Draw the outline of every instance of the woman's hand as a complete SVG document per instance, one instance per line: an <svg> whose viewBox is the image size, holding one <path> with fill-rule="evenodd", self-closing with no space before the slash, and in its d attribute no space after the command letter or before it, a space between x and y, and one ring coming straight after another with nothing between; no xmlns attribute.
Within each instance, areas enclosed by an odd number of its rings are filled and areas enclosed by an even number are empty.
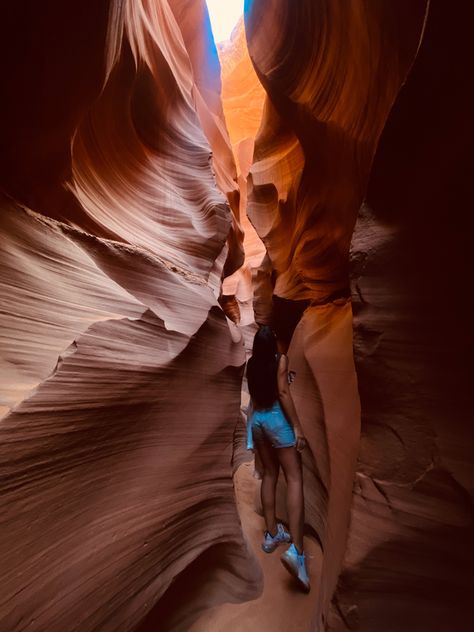
<svg viewBox="0 0 474 632"><path fill-rule="evenodd" d="M302 452L306 446L306 439L304 435L300 432L296 432L296 448L298 452Z"/></svg>

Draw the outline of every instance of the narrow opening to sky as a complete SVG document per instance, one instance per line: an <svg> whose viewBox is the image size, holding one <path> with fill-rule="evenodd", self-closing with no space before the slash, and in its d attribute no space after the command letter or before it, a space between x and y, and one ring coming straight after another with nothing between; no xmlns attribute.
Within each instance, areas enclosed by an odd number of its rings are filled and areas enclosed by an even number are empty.
<svg viewBox="0 0 474 632"><path fill-rule="evenodd" d="M215 43L229 40L232 31L239 19L243 14L244 0L206 0L210 17Z"/></svg>

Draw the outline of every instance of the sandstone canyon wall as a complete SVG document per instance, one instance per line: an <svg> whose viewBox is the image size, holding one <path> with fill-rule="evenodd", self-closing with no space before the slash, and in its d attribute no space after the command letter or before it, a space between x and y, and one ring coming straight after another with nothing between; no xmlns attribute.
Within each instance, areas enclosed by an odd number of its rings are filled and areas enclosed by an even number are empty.
<svg viewBox="0 0 474 632"><path fill-rule="evenodd" d="M472 405L472 353L474 349L471 288L474 266L472 202L473 192L473 63L469 15L471 8L468 2L448 4L432 0L420 52L391 113L382 136L370 179L366 206L361 210L352 242L352 265L356 360L363 415L361 447L353 501L350 537L336 602L337 613L333 629L398 632L469 630L474 626L472 607L474 519L473 493L474 489Z"/></svg>
<svg viewBox="0 0 474 632"><path fill-rule="evenodd" d="M238 224L225 199L238 206L236 170L220 104L219 65L204 2L89 0L79 3L12 3L2 6L2 82L1 257L2 415L0 426L1 630L76 630L184 629L198 609L225 600L238 601L258 594L261 574L243 539L231 479L232 436L239 417L241 375L245 358L239 334L220 309L218 300L223 270L233 272L243 261Z"/></svg>
<svg viewBox="0 0 474 632"><path fill-rule="evenodd" d="M267 281L256 287L255 319L273 323L289 344L290 368L297 374L292 388L314 459L305 454L306 515L323 548L323 569L312 629L409 630L446 630L453 620L457 629L468 629L471 616L467 608L469 558L461 559L472 536L472 471L468 465L473 435L465 421L469 409L461 388L465 382L464 352L441 340L446 323L459 330L464 343L473 339L465 315L444 305L439 279L453 302L456 288L472 274L472 260L457 238L459 225L443 227L441 208L467 204L465 166L472 137L468 113L472 108L467 81L469 56L462 35L455 45L455 18L446 15L438 2L428 15L428 2L295 2L257 0L247 3L247 33L250 55L268 96L250 175L249 216L267 247L268 261L260 276ZM351 240L353 268L353 300L356 306L355 357L362 400L362 443L353 497L352 486L358 451L358 402L352 361L351 308L348 295ZM433 187L428 176L437 145L435 120L441 127L441 139L450 154L436 171L440 185ZM426 23L429 35L409 85L401 89L419 50ZM377 201L375 212L363 206L353 238L353 228L371 176L369 201ZM372 161L385 124L388 129L371 178ZM441 104L422 121L422 107L428 109L430 99ZM329 605L342 567L343 572L334 605ZM444 52L442 34L454 45L448 53ZM349 547L344 555L351 506ZM403 128L412 113L419 118Z"/></svg>
<svg viewBox="0 0 474 632"><path fill-rule="evenodd" d="M253 290L257 271L265 255L265 248L247 216L247 179L252 164L255 138L260 126L265 96L265 92L255 72L247 48L243 17L235 27L228 42L222 42L217 46L221 63L222 89L222 105L237 167L240 196L239 221L244 231L243 245L245 254L244 266L224 280L223 293L238 309L238 320L242 330L249 339L255 330L255 323L253 307Z"/></svg>
<svg viewBox="0 0 474 632"><path fill-rule="evenodd" d="M53 0L47 3L11 3L2 7L1 191L0 280L1 295L0 508L0 630L99 630L186 631L204 607L254 598L262 587L261 573L242 536L231 477L232 440L239 415L242 368L245 357L240 333L219 308L244 325L253 322L252 293L257 323L272 321L289 350L293 394L310 445L304 456L307 523L323 548L322 576L310 595L315 607L307 630L415 632L471 629L470 590L473 508L472 437L469 371L473 348L468 300L473 266L469 226L472 191L468 169L472 135L468 4L461 1L454 11L442 1L247 0L246 33L252 63L266 94L258 135L263 94L242 51L242 23L223 66L223 78L244 87L221 95L219 62L203 0L85 0L73 6ZM268 253L256 274L265 250L245 222L248 184L249 216Z"/></svg>

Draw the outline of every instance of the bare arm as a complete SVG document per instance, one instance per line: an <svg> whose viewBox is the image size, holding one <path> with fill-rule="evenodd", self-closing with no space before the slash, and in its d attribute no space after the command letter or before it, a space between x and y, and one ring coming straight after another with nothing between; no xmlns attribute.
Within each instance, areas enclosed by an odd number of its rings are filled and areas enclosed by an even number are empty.
<svg viewBox="0 0 474 632"><path fill-rule="evenodd" d="M297 439L297 447L299 450L303 449L305 440L301 424L297 414L289 388L288 381L288 360L286 355L281 355L279 361L277 375L277 379L280 402L283 408L284 412L294 429Z"/></svg>

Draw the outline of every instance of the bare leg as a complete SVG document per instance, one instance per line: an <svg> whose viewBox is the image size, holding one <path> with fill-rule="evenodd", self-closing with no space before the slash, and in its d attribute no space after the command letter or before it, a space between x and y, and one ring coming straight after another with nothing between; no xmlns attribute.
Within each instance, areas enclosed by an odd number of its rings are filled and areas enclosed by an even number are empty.
<svg viewBox="0 0 474 632"><path fill-rule="evenodd" d="M281 465L283 469L287 484L287 507L289 522L290 533L299 554L303 552L304 503L301 458L295 447L289 448L280 448L276 451Z"/></svg>
<svg viewBox="0 0 474 632"><path fill-rule="evenodd" d="M264 517L267 531L273 536L276 536L277 528L275 510L275 493L279 470L279 462L274 450L267 442L262 441L255 444L263 466L263 474L261 484L261 499Z"/></svg>

